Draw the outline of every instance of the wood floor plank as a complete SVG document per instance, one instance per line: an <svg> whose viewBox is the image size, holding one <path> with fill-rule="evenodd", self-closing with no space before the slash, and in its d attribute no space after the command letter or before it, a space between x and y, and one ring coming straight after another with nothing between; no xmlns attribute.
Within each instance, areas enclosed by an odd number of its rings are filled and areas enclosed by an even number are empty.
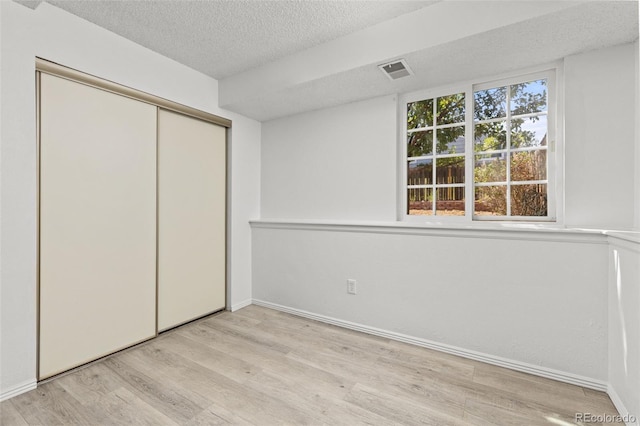
<svg viewBox="0 0 640 426"><path fill-rule="evenodd" d="M589 401L593 401L598 407L602 409L604 413L618 413L610 397L604 392L584 388L585 395Z"/></svg>
<svg viewBox="0 0 640 426"><path fill-rule="evenodd" d="M431 358L425 354L421 356L411 355L407 355L403 353L397 353L392 357L382 356L377 358L378 365L405 375L414 377L419 376L424 377L435 376L437 372L439 376L450 376L457 379L467 380L471 381L474 375L475 367L459 361L452 362L451 360L435 358Z"/></svg>
<svg viewBox="0 0 640 426"><path fill-rule="evenodd" d="M263 319L253 327L262 333L266 333L274 336L280 340L287 341L290 346L301 346L320 345L331 348L339 352L354 349L362 349L364 353L372 355L390 355L395 351L389 344L389 340L378 336L370 335L347 329L284 313L276 316L252 315ZM265 309L255 306L249 306L254 313L259 309ZM246 311L246 308L238 312Z"/></svg>
<svg viewBox="0 0 640 426"><path fill-rule="evenodd" d="M216 408L213 406L206 409L199 414L188 422L183 425L188 426L198 426L240 424L244 424L249 425L251 424L239 418L236 418L232 421L227 420L224 416L222 416L216 412Z"/></svg>
<svg viewBox="0 0 640 426"><path fill-rule="evenodd" d="M9 400L4 402L3 402L0 408L0 425L7 425L24 426L29 425L19 412L14 406L12 402Z"/></svg>
<svg viewBox="0 0 640 426"><path fill-rule="evenodd" d="M217 372L231 379L239 380L245 387L277 398L287 396L287 402L310 417L314 423L323 423L322 416L318 416L318 408L323 405L323 399L335 402L335 398L341 398L352 384L328 373L288 359L283 357L277 362L261 362L264 358L257 357L253 358L256 362L260 362L261 369L249 364L244 360L240 361L241 368L234 374L228 374L228 362L218 363L220 356L228 357L228 355L217 351L213 351L207 346L176 333L166 339L163 339L162 344L175 343L174 348L188 348L183 355L213 370L224 369Z"/></svg>
<svg viewBox="0 0 640 426"><path fill-rule="evenodd" d="M577 412L617 415L617 411L606 394L375 336L368 335L253 305L233 313L223 312L161 334L158 338L53 379L34 390L0 403L1 420L4 425L248 425L310 424L315 425L389 425L394 424L465 425L504 425L573 424Z"/></svg>
<svg viewBox="0 0 640 426"><path fill-rule="evenodd" d="M84 405L94 403L100 400L100 399L123 386L122 381L117 379L103 363L95 363L79 369L72 374L64 375L56 379L56 383L62 387L79 402Z"/></svg>
<svg viewBox="0 0 640 426"><path fill-rule="evenodd" d="M296 384L290 377L273 374L265 371L247 381L246 386L257 391L267 394L279 400L284 401L289 405L293 406L307 418L306 424L332 424L331 418L327 417L328 410L342 395L329 392L325 392L323 388L313 383L306 383L301 386L296 386Z"/></svg>
<svg viewBox="0 0 640 426"><path fill-rule="evenodd" d="M475 369L474 381L479 382L489 383L493 386L500 387L507 389L520 389L524 388L529 389L534 388L543 392L547 391L562 395L582 397L584 394L583 388L578 386L560 382L526 373L512 370L496 366L485 364Z"/></svg>
<svg viewBox="0 0 640 426"><path fill-rule="evenodd" d="M87 410L90 410L93 414L94 421L89 424L106 426L113 425L135 425L146 426L163 425L170 426L179 424L137 396L128 389L122 387L116 389L101 397L93 403L87 406Z"/></svg>
<svg viewBox="0 0 640 426"><path fill-rule="evenodd" d="M349 380L372 387L396 396L402 397L427 406L436 406L445 411L451 412L453 416L462 417L464 402L464 395L457 394L444 389L433 386L427 386L416 380L409 380L384 370L373 364L362 364L341 358L335 354L321 351L303 351L298 349L287 356L302 362L306 363L336 374L344 374Z"/></svg>
<svg viewBox="0 0 640 426"><path fill-rule="evenodd" d="M287 353L290 349L288 346L261 333L254 332L249 328L239 329L241 328L230 326L221 321L205 320L201 324L205 326L210 327L230 337L244 340L261 348L268 348L275 351L283 353Z"/></svg>
<svg viewBox="0 0 640 426"><path fill-rule="evenodd" d="M470 423L477 424L481 424L483 420L485 424L499 423L508 423L523 424L523 419L533 424L576 424L576 411L538 403L534 401L520 398L517 395L505 393L500 391L496 391L474 396L473 398L468 398L465 408L465 419L476 419ZM590 411L595 414L596 412Z"/></svg>
<svg viewBox="0 0 640 426"><path fill-rule="evenodd" d="M516 413L524 413L533 419L550 417L556 419L573 420L575 412L559 408L557 404L550 406L538 403L536 399L519 399L515 390L528 390L532 383L544 384L546 386L557 382L493 366L490 366L491 371L521 380L518 387L514 388L507 384L501 383L497 386L486 385L483 380L475 381L467 374L478 366L473 364L468 366L471 370L464 369L460 371L456 368L437 368L440 358L436 357L425 364L426 368L420 368L421 360L416 360L414 365L401 359L390 360L381 358L380 362L389 363L389 367L401 375L415 380L428 388L447 389L459 395L466 395L468 406L470 401L474 408L480 408L485 405L494 407L498 411L502 409ZM477 414L477 410L472 413L467 413L466 418L471 418ZM559 393L564 385L574 387L571 385L561 384ZM486 417L476 416L489 421ZM581 387L579 392L574 394L580 396ZM459 358L459 362L466 361ZM571 389L572 394L576 389ZM446 358L444 362L450 362Z"/></svg>
<svg viewBox="0 0 640 426"><path fill-rule="evenodd" d="M465 425L460 417L451 416L447 412L431 408L424 404L417 403L409 399L401 397L397 395L384 392L377 389L358 384L351 391L347 397L346 401L353 403L364 409L375 413L387 419L388 422L403 424L427 424L447 426L456 426Z"/></svg>
<svg viewBox="0 0 640 426"><path fill-rule="evenodd" d="M342 426L365 425L387 425L394 424L384 417L370 410L345 400L339 400L327 410L327 417L333 420L332 421L331 425Z"/></svg>
<svg viewBox="0 0 640 426"><path fill-rule="evenodd" d="M225 401L225 388L228 384L221 381L221 377L213 371L178 354L157 348L156 345L148 345L141 351L132 351L122 358L137 369L146 374L155 376L177 393L193 398L197 399L199 405L207 407L184 424L246 424L247 422L224 407L219 401Z"/></svg>
<svg viewBox="0 0 640 426"><path fill-rule="evenodd" d="M262 320L253 318L251 317L238 315L237 313L232 313L227 311L221 313L215 317L217 322L224 322L236 325L243 328L247 328L252 327L258 324L262 323Z"/></svg>
<svg viewBox="0 0 640 426"><path fill-rule="evenodd" d="M162 381L160 377L152 377L143 373L139 370L130 366L125 360L128 354L126 353L104 360L104 364L114 373L127 383L129 389L147 403L163 414L179 424L189 421L206 408L197 399L195 394L185 396L182 392L178 392L173 388Z"/></svg>
<svg viewBox="0 0 640 426"><path fill-rule="evenodd" d="M144 370L144 374L151 374L155 370L162 378L163 383L168 384L177 392L182 393L188 389L205 397L215 404L206 408L225 421L236 423L235 420L214 407L226 407L228 412L239 412L238 418L245 422L251 422L259 425L262 419L273 423L279 414L294 419L299 423L308 423L310 416L302 412L298 406L280 400L272 395L250 385L246 377L242 377L242 383L232 379L238 375L226 376L216 370L219 365L213 357L204 358L205 354L200 353L200 361L207 365L200 364L176 353L171 353L157 348L176 337L170 336L152 347L136 353L129 353L122 357L124 361L135 366L136 370ZM187 348L194 345L186 339L181 341ZM208 417L208 413L199 413L194 419ZM155 360L153 363L145 364L149 359ZM193 355L196 351L186 351L186 353ZM256 407L250 411L245 409L252 406ZM212 351L207 351L210 356Z"/></svg>
<svg viewBox="0 0 640 426"><path fill-rule="evenodd" d="M508 408L487 402L474 399L468 399L465 405L465 414L464 418L472 424L506 426L520 426L524 424L535 426L540 426L549 425L549 418L564 421L569 420L565 416L555 415L553 413L535 412L531 410L521 409L524 407L516 407Z"/></svg>
<svg viewBox="0 0 640 426"><path fill-rule="evenodd" d="M288 317L278 317L274 320L265 320L255 327L265 332L270 332L282 337L291 336L310 342L315 345L333 346L360 349L372 355L390 355L395 351L389 344L389 340L378 336L370 335L324 323L319 322L304 318L300 321L292 315L286 314ZM297 323L301 324L292 329L292 325ZM297 332L295 334L291 333L293 329Z"/></svg>
<svg viewBox="0 0 640 426"><path fill-rule="evenodd" d="M272 320L276 318L288 318L288 314L283 312L265 308L255 305L249 305L232 313L234 315L244 317L248 317L262 321L265 320ZM299 317L300 320L305 320L305 318Z"/></svg>
<svg viewBox="0 0 640 426"><path fill-rule="evenodd" d="M259 373L262 368L255 364L246 361L239 357L231 355L199 341L175 333L158 341L156 348L161 349L192 361L210 370L225 376L241 384L250 377ZM159 362L174 362L171 360L167 361L161 358ZM140 354L145 358L145 354ZM168 354L165 353L165 359Z"/></svg>
<svg viewBox="0 0 640 426"><path fill-rule="evenodd" d="M241 359L252 361L256 360L256 356L275 360L279 359L289 351L280 344L278 348L273 348L269 345L262 345L254 341L248 340L243 337L236 334L226 333L224 331L202 324L192 324L191 326L176 331L176 333L191 338L207 345L213 348L233 356L237 356Z"/></svg>
<svg viewBox="0 0 640 426"><path fill-rule="evenodd" d="M524 373L493 366L486 366L476 369L473 382L484 384L499 391L505 391L522 400L526 400L541 405L547 406L556 411L564 413L579 413L588 412L595 409L598 413L617 414L617 411L610 411L612 407L604 401L591 400L584 395L584 391L580 387L558 382Z"/></svg>
<svg viewBox="0 0 640 426"><path fill-rule="evenodd" d="M91 411L82 409L81 404L66 392L67 391L54 381L39 386L34 390L18 396L14 398L10 401L28 424L49 425L92 424L94 421Z"/></svg>

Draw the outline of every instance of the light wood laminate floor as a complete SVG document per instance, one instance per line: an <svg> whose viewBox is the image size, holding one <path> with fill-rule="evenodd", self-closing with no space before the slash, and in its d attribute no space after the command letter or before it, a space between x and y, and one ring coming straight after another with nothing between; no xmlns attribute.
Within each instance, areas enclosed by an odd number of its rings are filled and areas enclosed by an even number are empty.
<svg viewBox="0 0 640 426"><path fill-rule="evenodd" d="M165 333L158 338L61 376L0 404L2 425L202 425L237 424L272 425L280 424L377 425L402 424L461 425L575 425L575 413L618 414L606 394L426 349L344 329L256 306L250 306L233 313L224 312Z"/></svg>

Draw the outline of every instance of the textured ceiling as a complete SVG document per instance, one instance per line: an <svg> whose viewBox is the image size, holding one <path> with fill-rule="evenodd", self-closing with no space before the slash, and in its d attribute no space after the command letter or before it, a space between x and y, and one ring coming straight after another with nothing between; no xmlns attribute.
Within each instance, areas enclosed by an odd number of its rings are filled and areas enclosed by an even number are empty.
<svg viewBox="0 0 640 426"><path fill-rule="evenodd" d="M265 121L294 113L328 107L384 95L410 92L473 80L494 79L497 75L553 62L572 54L628 42L638 38L638 5L630 2L591 2L584 5L497 29L430 48L402 55L413 71L414 76L391 81L378 70L375 64L363 66L298 85L292 85L276 92L266 92L255 98L249 98L230 108L240 110L245 114Z"/></svg>
<svg viewBox="0 0 640 426"><path fill-rule="evenodd" d="M52 4L190 67L219 80L219 106L261 121L387 94L408 92L472 79L491 78L498 74L558 60L568 55L636 40L638 36L638 1L593 0L559 1L504 0L497 2L480 0L406 1L345 0L338 1L290 0L171 0L117 0L47 0ZM413 76L390 82L378 69L377 64L404 57L414 72ZM13 0L34 8L41 2L32 0Z"/></svg>
<svg viewBox="0 0 640 426"><path fill-rule="evenodd" d="M312 1L240 1L236 0L196 1L175 0L171 1L121 1L103 0L99 1L49 0L50 3L137 43L217 79L221 79L339 37L377 23L431 5L434 1Z"/></svg>

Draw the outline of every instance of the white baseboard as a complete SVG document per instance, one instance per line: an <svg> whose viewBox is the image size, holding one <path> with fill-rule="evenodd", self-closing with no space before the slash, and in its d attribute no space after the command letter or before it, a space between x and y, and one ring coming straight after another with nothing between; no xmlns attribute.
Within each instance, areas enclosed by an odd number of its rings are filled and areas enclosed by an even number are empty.
<svg viewBox="0 0 640 426"><path fill-rule="evenodd" d="M253 299L253 304L334 325L386 338L411 344L495 365L575 385L600 391L607 392L607 383L594 379L509 359L504 358L432 341L347 321L342 320L260 300Z"/></svg>
<svg viewBox="0 0 640 426"><path fill-rule="evenodd" d="M232 305L231 306L231 312L235 312L236 311L252 304L252 299L248 299Z"/></svg>
<svg viewBox="0 0 640 426"><path fill-rule="evenodd" d="M34 389L37 387L37 380L32 380L19 385L13 387L7 390L0 393L0 402L16 396Z"/></svg>
<svg viewBox="0 0 640 426"><path fill-rule="evenodd" d="M615 390L611 385L608 385L607 392L617 410L627 426L640 426L640 419L637 417L640 413L636 413L635 418L632 413L629 412L619 396Z"/></svg>

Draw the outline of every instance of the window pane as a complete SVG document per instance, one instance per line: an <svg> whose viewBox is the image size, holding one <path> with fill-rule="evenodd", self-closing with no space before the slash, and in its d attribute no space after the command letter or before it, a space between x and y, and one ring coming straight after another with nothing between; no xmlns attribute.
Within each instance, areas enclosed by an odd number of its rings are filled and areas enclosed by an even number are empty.
<svg viewBox="0 0 640 426"><path fill-rule="evenodd" d="M528 114L529 113L542 112L547 110L547 100L546 79L533 81L510 86L511 108L512 115Z"/></svg>
<svg viewBox="0 0 640 426"><path fill-rule="evenodd" d="M515 148L537 146L547 146L547 115L540 115L526 118L519 118L511 120L511 147Z"/></svg>
<svg viewBox="0 0 640 426"><path fill-rule="evenodd" d="M506 87L498 87L500 88L495 88L484 90L474 92L474 118L476 121L485 120L496 118L506 117Z"/></svg>
<svg viewBox="0 0 640 426"><path fill-rule="evenodd" d="M536 184L534 185L511 185L511 216L547 216L547 184Z"/></svg>
<svg viewBox="0 0 640 426"><path fill-rule="evenodd" d="M463 187L449 187L447 188L437 188L436 191L437 198L436 203L436 215L445 216L464 216L465 212L464 189Z"/></svg>
<svg viewBox="0 0 640 426"><path fill-rule="evenodd" d="M506 125L506 121L501 121L492 123L476 124L474 126L474 141L475 151L478 152L493 150L506 149L506 141L507 137Z"/></svg>
<svg viewBox="0 0 640 426"><path fill-rule="evenodd" d="M511 154L510 175L511 181L547 180L547 150L536 150L534 151L517 152Z"/></svg>
<svg viewBox="0 0 640 426"><path fill-rule="evenodd" d="M461 93L437 98L437 112L436 125L460 123L465 121L465 97L464 93Z"/></svg>
<svg viewBox="0 0 640 426"><path fill-rule="evenodd" d="M507 187L503 185L504 186L491 186L475 187L474 215L503 216L507 214L507 206L506 195Z"/></svg>
<svg viewBox="0 0 640 426"><path fill-rule="evenodd" d="M419 101L408 103L407 108L407 129L409 130L419 128L433 126L433 99Z"/></svg>
<svg viewBox="0 0 640 426"><path fill-rule="evenodd" d="M506 161L503 154L479 155L475 156L474 178L474 182L478 183L499 182L506 182Z"/></svg>
<svg viewBox="0 0 640 426"><path fill-rule="evenodd" d="M465 140L464 136L465 132L465 126L457 126L443 129L437 129L436 132L437 139L436 152L438 154L446 154L465 153Z"/></svg>
<svg viewBox="0 0 640 426"><path fill-rule="evenodd" d="M416 132L408 133L407 138L407 153L408 157L415 157L433 154L433 130L427 131L420 131Z"/></svg>
<svg viewBox="0 0 640 426"><path fill-rule="evenodd" d="M436 160L436 184L451 184L464 183L465 166L464 162L465 156L457 156L459 157L440 158Z"/></svg>
<svg viewBox="0 0 640 426"><path fill-rule="evenodd" d="M432 188L417 188L415 189L408 189L408 194L407 198L408 202L408 215L433 215L432 206L433 195Z"/></svg>
<svg viewBox="0 0 640 426"><path fill-rule="evenodd" d="M408 161L407 181L407 185L425 185L432 184L433 178L433 159L423 159L421 160L416 160Z"/></svg>

